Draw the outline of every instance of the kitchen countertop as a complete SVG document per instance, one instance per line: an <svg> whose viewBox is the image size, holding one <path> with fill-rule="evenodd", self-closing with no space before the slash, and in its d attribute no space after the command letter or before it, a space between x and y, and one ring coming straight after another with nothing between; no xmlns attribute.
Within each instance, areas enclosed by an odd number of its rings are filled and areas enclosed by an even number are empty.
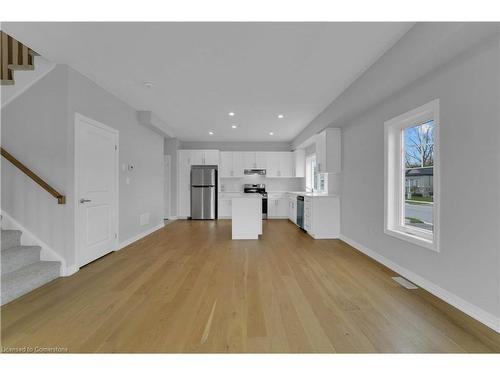
<svg viewBox="0 0 500 375"><path fill-rule="evenodd" d="M277 194L288 194L299 195L307 197L336 197L340 196L338 194L320 193L309 192L299 191L267 191L268 195ZM240 191L221 191L220 194L236 195L240 196L254 195L254 193L244 193Z"/></svg>
<svg viewBox="0 0 500 375"><path fill-rule="evenodd" d="M306 197L337 197L338 195L339 194L319 193L300 191L268 191L268 194L289 194L298 195Z"/></svg>
<svg viewBox="0 0 500 375"><path fill-rule="evenodd" d="M236 193L240 195L234 196L231 198L235 199L233 198L240 199L257 198L261 199L262 197L262 195L258 193Z"/></svg>

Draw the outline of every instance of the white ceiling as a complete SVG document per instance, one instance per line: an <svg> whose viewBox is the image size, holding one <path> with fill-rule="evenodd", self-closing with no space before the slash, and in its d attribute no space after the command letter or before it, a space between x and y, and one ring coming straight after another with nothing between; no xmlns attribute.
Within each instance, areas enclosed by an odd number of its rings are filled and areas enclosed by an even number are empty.
<svg viewBox="0 0 500 375"><path fill-rule="evenodd" d="M185 141L290 141L332 101L411 28L412 23L2 23L4 30L52 61L70 65L139 110L150 110L171 127L178 138ZM149 89L142 84L148 80L155 85ZM227 115L231 111L237 114L232 118ZM278 119L277 114L285 114L284 119ZM231 124L236 124L239 128L232 130ZM210 136L209 131L216 133Z"/></svg>

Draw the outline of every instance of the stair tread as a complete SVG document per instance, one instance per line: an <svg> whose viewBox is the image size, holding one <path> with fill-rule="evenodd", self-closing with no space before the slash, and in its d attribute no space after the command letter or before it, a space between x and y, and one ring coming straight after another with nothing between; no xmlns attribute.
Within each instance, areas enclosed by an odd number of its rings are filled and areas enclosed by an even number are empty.
<svg viewBox="0 0 500 375"><path fill-rule="evenodd" d="M2 237L5 234L6 235L10 233L17 233L21 234L23 232L19 230L6 229L2 229L1 231Z"/></svg>
<svg viewBox="0 0 500 375"><path fill-rule="evenodd" d="M41 249L41 247L36 245L18 245L20 246L16 246L1 250L1 252L2 256L6 254L23 251L33 251L35 250L40 251Z"/></svg>
<svg viewBox="0 0 500 375"><path fill-rule="evenodd" d="M19 230L2 230L1 233L1 237L0 248L2 251L9 248L19 246L22 244L20 243L22 232Z"/></svg>
<svg viewBox="0 0 500 375"><path fill-rule="evenodd" d="M1 295L1 303L4 304L32 291L53 280L60 276L60 267L61 263L57 261L39 261L16 270L8 273L2 274Z"/></svg>
<svg viewBox="0 0 500 375"><path fill-rule="evenodd" d="M53 268L58 267L62 264L57 261L39 261L21 268L15 271L4 274L2 274L2 284L15 280L18 280L25 277L30 275L37 276L42 272L48 269L52 269Z"/></svg>
<svg viewBox="0 0 500 375"><path fill-rule="evenodd" d="M20 245L20 246L11 247L7 249L3 249L1 252L1 273L8 273L13 272L23 267L34 263L40 261L41 246L24 246Z"/></svg>

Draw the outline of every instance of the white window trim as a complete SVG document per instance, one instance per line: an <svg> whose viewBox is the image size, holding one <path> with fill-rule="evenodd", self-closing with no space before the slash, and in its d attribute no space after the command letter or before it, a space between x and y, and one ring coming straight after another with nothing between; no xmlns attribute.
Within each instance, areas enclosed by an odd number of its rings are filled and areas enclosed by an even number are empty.
<svg viewBox="0 0 500 375"><path fill-rule="evenodd" d="M440 193L440 173L439 142L439 98L415 109L389 120L384 123L384 147L385 157L384 196L385 200L384 209L384 232L388 235L407 241L431 250L439 252L439 239L440 223L439 219ZM404 199L404 172L402 148L402 129L424 123L433 119L435 128L433 134L434 142L433 190L433 233L416 228L401 225L403 215L401 203Z"/></svg>

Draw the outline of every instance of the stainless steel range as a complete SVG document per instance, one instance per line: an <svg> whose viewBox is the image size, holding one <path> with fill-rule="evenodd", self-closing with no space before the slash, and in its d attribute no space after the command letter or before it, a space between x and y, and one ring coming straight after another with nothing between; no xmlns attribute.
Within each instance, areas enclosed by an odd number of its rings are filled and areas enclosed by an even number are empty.
<svg viewBox="0 0 500 375"><path fill-rule="evenodd" d="M262 195L262 217L263 219L267 219L268 207L268 200L267 193L265 189L265 184L244 184L244 193L257 193Z"/></svg>

